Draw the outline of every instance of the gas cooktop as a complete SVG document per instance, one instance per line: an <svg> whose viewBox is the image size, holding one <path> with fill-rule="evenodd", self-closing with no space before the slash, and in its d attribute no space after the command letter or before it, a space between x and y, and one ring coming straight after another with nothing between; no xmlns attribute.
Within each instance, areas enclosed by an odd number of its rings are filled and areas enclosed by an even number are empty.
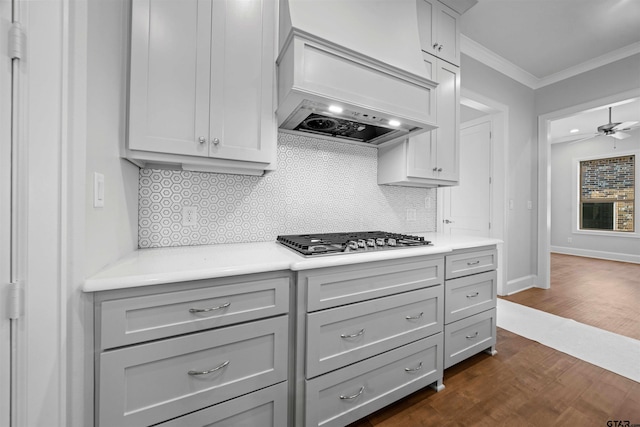
<svg viewBox="0 0 640 427"><path fill-rule="evenodd" d="M356 253L407 248L411 247L431 245L430 241L426 241L423 237L379 231L367 231L364 232L328 233L292 235L282 235L277 237L278 242L305 256L317 256L322 255Z"/></svg>

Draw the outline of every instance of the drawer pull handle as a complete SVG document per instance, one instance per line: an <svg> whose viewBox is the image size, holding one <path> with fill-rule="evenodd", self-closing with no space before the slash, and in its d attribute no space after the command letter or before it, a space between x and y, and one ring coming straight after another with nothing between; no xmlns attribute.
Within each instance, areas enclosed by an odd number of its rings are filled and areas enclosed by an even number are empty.
<svg viewBox="0 0 640 427"><path fill-rule="evenodd" d="M477 260L473 262L467 262L468 267L469 266L476 265L480 263L480 260Z"/></svg>
<svg viewBox="0 0 640 427"><path fill-rule="evenodd" d="M339 336L344 339L353 338L364 334L365 330L364 328L362 329L356 333L352 334L342 334Z"/></svg>
<svg viewBox="0 0 640 427"><path fill-rule="evenodd" d="M405 368L405 371L408 372L413 372L421 370L423 365L421 361L418 366L419 367L413 368Z"/></svg>
<svg viewBox="0 0 640 427"><path fill-rule="evenodd" d="M477 337L478 336L478 332L477 331L472 335L467 335L466 338L469 339L473 339Z"/></svg>
<svg viewBox="0 0 640 427"><path fill-rule="evenodd" d="M406 316L405 319L408 320L414 320L419 319L423 316L423 312L421 312L417 315L413 316Z"/></svg>
<svg viewBox="0 0 640 427"><path fill-rule="evenodd" d="M188 375L194 376L205 375L212 373L221 369L229 365L229 361L226 361L214 368L204 371L198 371L192 370L188 371Z"/></svg>
<svg viewBox="0 0 640 427"><path fill-rule="evenodd" d="M480 294L478 292L474 292L465 296L468 298L471 298L476 297Z"/></svg>
<svg viewBox="0 0 640 427"><path fill-rule="evenodd" d="M189 313L194 313L211 312L211 311L223 309L228 307L232 304L229 302L226 303L216 307L205 308L203 309L197 308L193 308L189 309Z"/></svg>
<svg viewBox="0 0 640 427"><path fill-rule="evenodd" d="M342 400L351 400L356 398L360 396L364 391L364 386L361 386L361 387L358 393L354 395L350 396L347 396L341 395L338 397Z"/></svg>

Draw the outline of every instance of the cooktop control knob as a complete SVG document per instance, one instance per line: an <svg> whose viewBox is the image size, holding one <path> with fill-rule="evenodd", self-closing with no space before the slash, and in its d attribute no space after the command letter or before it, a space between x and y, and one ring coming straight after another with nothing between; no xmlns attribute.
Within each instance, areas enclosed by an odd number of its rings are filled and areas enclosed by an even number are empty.
<svg viewBox="0 0 640 427"><path fill-rule="evenodd" d="M357 242L358 247L363 248L365 248L366 244L365 240L363 239L359 239Z"/></svg>
<svg viewBox="0 0 640 427"><path fill-rule="evenodd" d="M395 238L389 238L387 241L388 246L393 246L393 247L397 246L397 242Z"/></svg>
<svg viewBox="0 0 640 427"><path fill-rule="evenodd" d="M352 240L348 242L348 245L351 249L356 250L358 249L358 242Z"/></svg>
<svg viewBox="0 0 640 427"><path fill-rule="evenodd" d="M367 239L366 244L367 242L367 246L371 247L375 247L375 240L373 239Z"/></svg>
<svg viewBox="0 0 640 427"><path fill-rule="evenodd" d="M376 241L376 245L379 246L385 246L385 239L383 238L377 238Z"/></svg>

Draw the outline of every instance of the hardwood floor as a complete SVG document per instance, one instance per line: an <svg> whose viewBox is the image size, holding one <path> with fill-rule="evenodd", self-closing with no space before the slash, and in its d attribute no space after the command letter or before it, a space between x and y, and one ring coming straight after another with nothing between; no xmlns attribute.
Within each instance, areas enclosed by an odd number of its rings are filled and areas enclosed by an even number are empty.
<svg viewBox="0 0 640 427"><path fill-rule="evenodd" d="M444 374L445 389L439 393L429 389L423 389L351 425L350 427L483 426L607 426L608 420L628 420L630 425L640 424L640 383L631 380L502 329L497 330L497 355L492 357L482 353L446 370ZM639 323L637 317L640 295L640 266L553 254L552 259L552 286L550 290L531 289L505 299L540 309L621 334L637 338Z"/></svg>
<svg viewBox="0 0 640 427"><path fill-rule="evenodd" d="M537 288L524 291L504 298L511 301L606 330L640 340L640 321L638 315L640 308L640 264L635 264L556 254L551 254L551 287L547 290Z"/></svg>

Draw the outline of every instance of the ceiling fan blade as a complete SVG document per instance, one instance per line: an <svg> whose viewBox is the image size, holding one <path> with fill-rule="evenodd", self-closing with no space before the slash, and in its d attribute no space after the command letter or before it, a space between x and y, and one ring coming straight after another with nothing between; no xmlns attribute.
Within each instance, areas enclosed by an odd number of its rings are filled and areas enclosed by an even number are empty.
<svg viewBox="0 0 640 427"><path fill-rule="evenodd" d="M639 122L637 121L628 121L619 124L613 127L612 129L617 130L622 130L626 128L630 128L630 127L635 125Z"/></svg>
<svg viewBox="0 0 640 427"><path fill-rule="evenodd" d="M629 137L630 135L626 133L618 131L610 135L608 135L616 139L625 139Z"/></svg>

